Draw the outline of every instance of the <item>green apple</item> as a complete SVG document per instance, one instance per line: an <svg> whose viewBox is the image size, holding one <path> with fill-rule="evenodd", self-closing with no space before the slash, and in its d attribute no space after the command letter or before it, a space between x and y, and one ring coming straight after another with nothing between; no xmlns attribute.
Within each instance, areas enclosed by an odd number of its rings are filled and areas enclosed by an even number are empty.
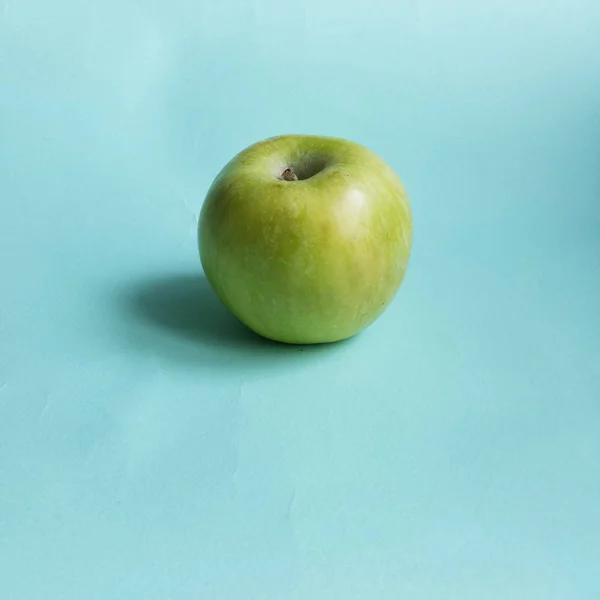
<svg viewBox="0 0 600 600"><path fill-rule="evenodd" d="M412 243L412 218L408 196L398 176L377 154L362 145L344 139L309 135L283 135L259 142L243 150L224 167L211 185L201 210L198 228L200 257L206 277L219 298L243 323L260 335L281 342L304 344L332 342L353 336L374 322L392 301L405 275Z"/></svg>

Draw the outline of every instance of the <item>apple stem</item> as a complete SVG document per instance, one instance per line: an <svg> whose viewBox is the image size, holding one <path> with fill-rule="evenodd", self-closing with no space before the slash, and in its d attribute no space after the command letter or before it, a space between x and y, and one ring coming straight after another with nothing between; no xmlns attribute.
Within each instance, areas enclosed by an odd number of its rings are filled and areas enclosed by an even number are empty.
<svg viewBox="0 0 600 600"><path fill-rule="evenodd" d="M296 174L292 168L286 168L281 175L280 179L287 181L297 181L298 179L297 175Z"/></svg>

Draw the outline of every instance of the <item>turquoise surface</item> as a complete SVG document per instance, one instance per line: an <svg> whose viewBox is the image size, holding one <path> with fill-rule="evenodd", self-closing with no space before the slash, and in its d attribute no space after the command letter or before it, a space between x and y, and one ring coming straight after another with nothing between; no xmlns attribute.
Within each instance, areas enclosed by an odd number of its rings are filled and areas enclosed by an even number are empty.
<svg viewBox="0 0 600 600"><path fill-rule="evenodd" d="M450 599L600 599L600 6L597 1L358 0L298 3L171 0L0 0L0 596L1 600ZM412 198L415 227L413 258L400 294L381 320L353 341L329 347L289 348L261 342L241 328L216 301L200 275L195 226L204 194L216 173L238 150L260 139L288 131L349 137L376 150L399 172Z"/></svg>

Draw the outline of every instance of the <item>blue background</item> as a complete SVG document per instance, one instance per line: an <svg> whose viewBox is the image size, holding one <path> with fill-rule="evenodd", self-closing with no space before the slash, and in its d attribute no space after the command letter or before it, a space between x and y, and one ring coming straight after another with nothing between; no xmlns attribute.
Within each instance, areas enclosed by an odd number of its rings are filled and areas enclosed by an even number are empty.
<svg viewBox="0 0 600 600"><path fill-rule="evenodd" d="M308 0L304 2L176 0L0 0L0 597L4 600L372 599L598 599L600 588L600 8L597 0L454 0ZM196 247L196 222L205 192L221 166L242 148L262 138L288 132L343 136L371 146L397 170L411 195L415 222L414 253L398 300L372 328L347 344L299 349L263 343L247 333L221 308L202 279Z"/></svg>

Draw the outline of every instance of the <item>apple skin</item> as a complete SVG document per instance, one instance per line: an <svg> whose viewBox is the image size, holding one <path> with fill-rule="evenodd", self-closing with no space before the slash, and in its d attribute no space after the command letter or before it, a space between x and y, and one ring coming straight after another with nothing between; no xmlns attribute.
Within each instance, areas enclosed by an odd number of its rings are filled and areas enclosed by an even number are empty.
<svg viewBox="0 0 600 600"><path fill-rule="evenodd" d="M261 336L280 342L302 344L334 342L352 337L373 323L391 303L405 275L412 245L412 216L408 196L398 176L379 156L364 146L344 139L310 135L283 135L256 143L237 154L219 173L209 189L201 210L198 226L200 259L207 279L221 301L247 326ZM298 176L298 181L288 181L281 178L287 168Z"/></svg>

